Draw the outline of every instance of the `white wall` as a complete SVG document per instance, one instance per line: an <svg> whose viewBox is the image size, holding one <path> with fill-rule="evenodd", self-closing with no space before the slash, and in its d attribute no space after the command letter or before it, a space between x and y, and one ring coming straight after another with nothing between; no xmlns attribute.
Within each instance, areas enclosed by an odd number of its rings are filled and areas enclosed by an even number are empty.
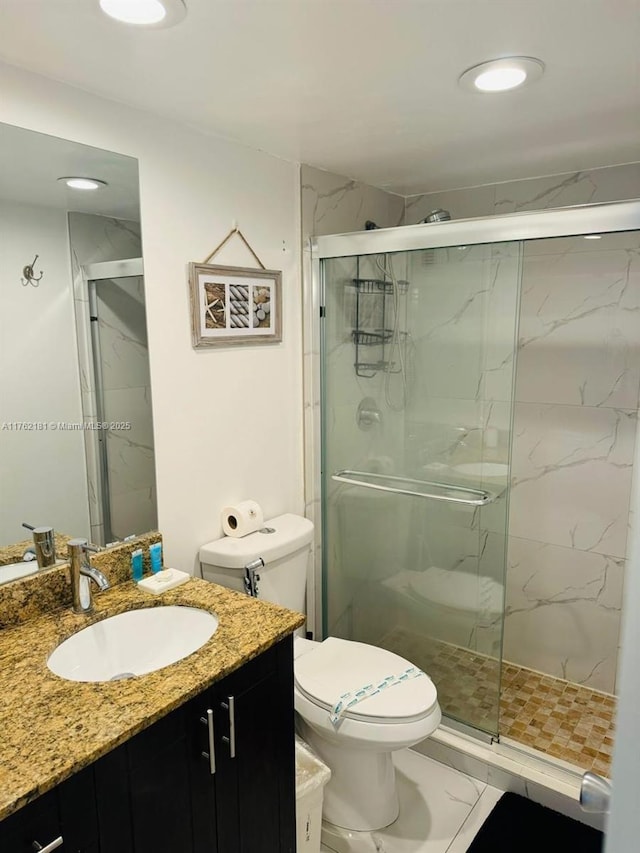
<svg viewBox="0 0 640 853"><path fill-rule="evenodd" d="M0 385L0 544L8 544L29 537L20 524L25 521L37 526L52 525L58 530L76 535L89 536L89 520L83 432L49 429L50 422L82 423L82 414L76 342L69 244L66 211L2 200L0 204L0 363L2 367ZM21 285L22 267L32 263L35 254L39 255L34 271L45 273L38 287ZM1 426L14 421L43 423L48 429L12 430Z"/></svg>
<svg viewBox="0 0 640 853"><path fill-rule="evenodd" d="M295 165L97 97L5 65L0 65L0 121L134 156L139 160L143 241L157 474L159 528L164 533L166 563L189 571L195 569L198 545L221 534L219 515L222 505L252 496L263 505L267 517L286 511L303 511L301 347L301 297L298 228L298 169ZM195 352L191 345L186 264L204 259L236 221L267 268L283 269L283 344L255 345ZM215 259L222 264L253 265L249 254L236 239Z"/></svg>

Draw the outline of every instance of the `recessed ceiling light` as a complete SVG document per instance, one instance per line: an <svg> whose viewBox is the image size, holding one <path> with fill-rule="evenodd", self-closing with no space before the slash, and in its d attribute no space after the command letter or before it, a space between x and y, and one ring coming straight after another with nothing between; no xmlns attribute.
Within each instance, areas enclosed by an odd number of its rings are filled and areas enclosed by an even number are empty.
<svg viewBox="0 0 640 853"><path fill-rule="evenodd" d="M467 69L459 78L460 85L464 88L477 93L493 93L511 90L541 77L544 71L544 65L540 60L530 57L508 57L485 62Z"/></svg>
<svg viewBox="0 0 640 853"><path fill-rule="evenodd" d="M63 182L70 188L80 190L96 190L108 185L107 182L99 179L82 177L61 177L56 180Z"/></svg>
<svg viewBox="0 0 640 853"><path fill-rule="evenodd" d="M584 239L594 240L598 240L602 238L602 235L596 234L591 234L587 235L583 235Z"/></svg>
<svg viewBox="0 0 640 853"><path fill-rule="evenodd" d="M99 0L99 4L103 12L109 16L121 22L134 25L164 27L172 26L184 18L187 10L183 0Z"/></svg>

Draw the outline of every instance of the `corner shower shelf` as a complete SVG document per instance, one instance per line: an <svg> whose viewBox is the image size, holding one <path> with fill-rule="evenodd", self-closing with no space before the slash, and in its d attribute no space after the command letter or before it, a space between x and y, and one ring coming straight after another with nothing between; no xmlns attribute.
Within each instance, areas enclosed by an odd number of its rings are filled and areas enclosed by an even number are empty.
<svg viewBox="0 0 640 853"><path fill-rule="evenodd" d="M383 279L364 278L356 277L349 282L356 289L356 306L355 327L352 331L352 337L355 347L355 360L354 364L356 375L361 378L372 378L379 372L390 372L395 373L399 370L388 355L387 347L391 344L391 351L393 355L394 345L405 345L407 332L403 332L395 342L393 329L387 328L389 310L386 297L394 295L394 283ZM368 303L368 319L375 317L379 324L379 328L363 328L361 321L363 310L361 299L367 296L374 297L374 304ZM360 351L360 347L378 347L378 358L363 357ZM397 286L399 295L406 295L409 284L406 280L397 280Z"/></svg>
<svg viewBox="0 0 640 853"><path fill-rule="evenodd" d="M369 294L378 294L393 295L393 283L389 281L377 279L372 279L354 278L351 283L359 292ZM405 280L398 280L398 289L401 294L405 294L408 290L409 282Z"/></svg>
<svg viewBox="0 0 640 853"><path fill-rule="evenodd" d="M352 332L353 339L356 344L360 346L373 346L382 344L390 341L394 332L389 329L378 329L371 331L357 329Z"/></svg>

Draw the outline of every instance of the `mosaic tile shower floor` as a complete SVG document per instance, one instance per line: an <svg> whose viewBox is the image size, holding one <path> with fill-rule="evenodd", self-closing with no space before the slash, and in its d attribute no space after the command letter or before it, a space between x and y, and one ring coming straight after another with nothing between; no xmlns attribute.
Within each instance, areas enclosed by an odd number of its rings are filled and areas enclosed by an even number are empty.
<svg viewBox="0 0 640 853"><path fill-rule="evenodd" d="M503 736L579 767L609 777L612 756L616 699L612 696L504 661L500 705L500 732ZM460 647L420 637L403 629L395 629L384 638L380 645L405 657L429 673L437 688L441 706L446 714L485 730L495 730L496 720L495 699L499 681L499 665L495 659Z"/></svg>

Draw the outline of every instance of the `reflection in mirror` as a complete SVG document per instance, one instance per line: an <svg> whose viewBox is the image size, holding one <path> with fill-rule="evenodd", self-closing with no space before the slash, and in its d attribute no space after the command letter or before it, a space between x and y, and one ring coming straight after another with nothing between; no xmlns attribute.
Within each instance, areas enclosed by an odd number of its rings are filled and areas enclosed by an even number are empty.
<svg viewBox="0 0 640 853"><path fill-rule="evenodd" d="M2 558L2 547L28 537L21 523L53 527L58 532L104 544L156 528L155 476L149 368L140 227L137 163L136 159L10 126L0 126L0 563L12 562ZM61 177L95 178L104 183L92 190L71 189Z"/></svg>

